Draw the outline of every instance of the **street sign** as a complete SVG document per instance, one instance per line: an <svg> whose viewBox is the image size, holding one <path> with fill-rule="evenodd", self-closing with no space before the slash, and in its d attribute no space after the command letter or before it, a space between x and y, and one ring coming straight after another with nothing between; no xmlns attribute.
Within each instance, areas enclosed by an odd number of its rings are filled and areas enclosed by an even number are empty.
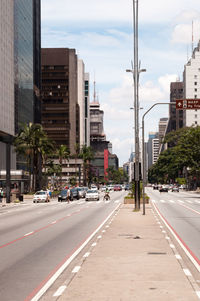
<svg viewBox="0 0 200 301"><path fill-rule="evenodd" d="M176 99L176 109L180 110L191 109L200 109L200 99Z"/></svg>

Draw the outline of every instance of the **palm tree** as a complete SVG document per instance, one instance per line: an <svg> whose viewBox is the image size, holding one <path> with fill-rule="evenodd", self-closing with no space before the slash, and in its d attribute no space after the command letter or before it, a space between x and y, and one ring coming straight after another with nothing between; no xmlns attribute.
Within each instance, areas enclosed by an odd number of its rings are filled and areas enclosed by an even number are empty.
<svg viewBox="0 0 200 301"><path fill-rule="evenodd" d="M80 156L83 160L83 171L84 181L84 185L88 185L89 184L88 177L89 170L90 166L90 161L94 158L94 154L92 148L90 146L88 147L85 145L83 145L80 152Z"/></svg>
<svg viewBox="0 0 200 301"><path fill-rule="evenodd" d="M18 134L15 138L14 143L17 153L22 155L26 157L27 161L27 167L29 171L30 179L31 182L31 174L33 174L33 179L31 184L30 182L30 188L35 191L36 190L40 189L40 185L41 165L42 152L43 152L46 146L51 144L48 138L41 125L39 124L35 124L29 123L28 125L26 124L22 124L20 130Z"/></svg>
<svg viewBox="0 0 200 301"><path fill-rule="evenodd" d="M60 175L60 186L62 186L62 172L63 158L65 162L67 158L68 162L69 160L70 152L67 146L65 145L60 145L56 152L56 156L58 157L61 170Z"/></svg>

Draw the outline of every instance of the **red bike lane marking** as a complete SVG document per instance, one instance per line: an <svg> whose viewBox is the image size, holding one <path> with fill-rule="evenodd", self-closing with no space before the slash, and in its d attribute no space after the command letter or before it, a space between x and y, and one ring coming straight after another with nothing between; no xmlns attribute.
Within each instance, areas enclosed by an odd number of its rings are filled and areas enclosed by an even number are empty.
<svg viewBox="0 0 200 301"><path fill-rule="evenodd" d="M45 226L35 230L28 234L28 235L26 234L20 237L15 239L0 246L0 249L8 246L12 244L25 238L27 238L37 233L50 227L55 225L60 222L61 222L66 219L72 216L81 212L81 211L86 209L87 208L83 208L81 209L80 209L74 212L69 215L63 217L57 220L53 223L52 222L49 224Z"/></svg>
<svg viewBox="0 0 200 301"><path fill-rule="evenodd" d="M191 250L179 235L174 228L173 228L162 214L158 208L155 204L152 205L154 205L156 209L159 213L162 218L169 227L174 234L183 245L185 248L196 262L197 262L197 263L200 267L200 260Z"/></svg>

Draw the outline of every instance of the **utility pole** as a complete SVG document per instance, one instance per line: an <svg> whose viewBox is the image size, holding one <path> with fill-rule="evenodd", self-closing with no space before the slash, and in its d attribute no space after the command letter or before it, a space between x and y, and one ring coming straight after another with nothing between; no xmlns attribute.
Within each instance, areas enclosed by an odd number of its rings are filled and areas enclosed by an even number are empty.
<svg viewBox="0 0 200 301"><path fill-rule="evenodd" d="M140 174L139 170L140 164L139 137L139 76L141 72L145 72L147 70L145 69L141 69L140 71L140 67L138 61L138 0L133 0L133 21L134 43L134 66L132 66L132 70L125 70L128 72L132 72L133 76L134 86L134 114L135 144L135 166L134 170L135 170L134 174L135 192L135 210L139 210L140 208Z"/></svg>
<svg viewBox="0 0 200 301"><path fill-rule="evenodd" d="M166 105L164 104L173 105L177 103L175 102L167 102L163 103L156 103L154 104L143 114L142 119L142 155L143 177L143 193L142 191L143 199L143 215L145 215L145 191L146 179L145 156L145 148L144 131L144 119L145 117L155 106L160 105Z"/></svg>

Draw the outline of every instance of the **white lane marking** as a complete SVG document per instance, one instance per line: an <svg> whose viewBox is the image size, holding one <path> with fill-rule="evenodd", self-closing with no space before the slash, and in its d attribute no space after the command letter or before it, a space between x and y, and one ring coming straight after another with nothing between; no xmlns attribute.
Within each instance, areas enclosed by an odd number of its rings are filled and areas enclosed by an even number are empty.
<svg viewBox="0 0 200 301"><path fill-rule="evenodd" d="M177 200L179 201L178 202L183 203L185 202L181 200Z"/></svg>
<svg viewBox="0 0 200 301"><path fill-rule="evenodd" d="M191 208L186 205L180 205L191 211L196 213L200 215L200 212Z"/></svg>
<svg viewBox="0 0 200 301"><path fill-rule="evenodd" d="M182 248L190 259L200 273L200 265L198 263L193 257L187 249L183 244L178 237L167 223L164 218L163 218L158 210L155 205L153 205L155 210L169 230L177 241Z"/></svg>
<svg viewBox="0 0 200 301"><path fill-rule="evenodd" d="M91 246L93 247L97 245L97 243L93 243Z"/></svg>
<svg viewBox="0 0 200 301"><path fill-rule="evenodd" d="M76 273L80 270L81 266L75 266L73 270L72 269L72 273Z"/></svg>
<svg viewBox="0 0 200 301"><path fill-rule="evenodd" d="M183 269L184 272L186 276L192 276L191 272L187 269Z"/></svg>
<svg viewBox="0 0 200 301"><path fill-rule="evenodd" d="M61 296L63 292L64 292L67 287L65 284L64 286L60 286L56 292L55 292L53 296L56 297Z"/></svg>
<svg viewBox="0 0 200 301"><path fill-rule="evenodd" d="M162 233L166 233L165 229L164 231L163 229Z"/></svg>
<svg viewBox="0 0 200 301"><path fill-rule="evenodd" d="M107 232L105 231L107 230L102 230L103 233Z"/></svg>
<svg viewBox="0 0 200 301"><path fill-rule="evenodd" d="M188 200L185 201L191 204L194 203L192 201Z"/></svg>
<svg viewBox="0 0 200 301"><path fill-rule="evenodd" d="M160 202L165 203L167 201L163 200L160 200Z"/></svg>
<svg viewBox="0 0 200 301"><path fill-rule="evenodd" d="M29 236L29 235L33 234L33 231L30 232L25 234L24 236Z"/></svg>
<svg viewBox="0 0 200 301"><path fill-rule="evenodd" d="M97 239L101 239L102 237L100 234L97 238Z"/></svg>
<svg viewBox="0 0 200 301"><path fill-rule="evenodd" d="M179 260L183 259L182 258L179 254L175 254L175 257Z"/></svg>
<svg viewBox="0 0 200 301"><path fill-rule="evenodd" d="M65 262L56 272L46 283L31 300L32 301L38 301L41 297L55 281L67 267L72 261L81 251L89 242L104 225L118 208L120 207L120 204L118 204L118 205L107 217L97 229L88 237L85 241L72 255L72 256L67 259L66 260Z"/></svg>
<svg viewBox="0 0 200 301"><path fill-rule="evenodd" d="M170 203L175 203L174 200L169 200Z"/></svg>
<svg viewBox="0 0 200 301"><path fill-rule="evenodd" d="M53 224L57 223L57 221L53 221L53 222L50 223Z"/></svg>
<svg viewBox="0 0 200 301"><path fill-rule="evenodd" d="M172 244L170 244L170 247L174 249L176 247Z"/></svg>
<svg viewBox="0 0 200 301"><path fill-rule="evenodd" d="M199 299L200 299L200 291L196 291L196 293Z"/></svg>
<svg viewBox="0 0 200 301"><path fill-rule="evenodd" d="M163 227L164 226L160 226L161 230Z"/></svg>
<svg viewBox="0 0 200 301"><path fill-rule="evenodd" d="M166 236L165 238L168 240L170 240L170 237Z"/></svg>
<svg viewBox="0 0 200 301"><path fill-rule="evenodd" d="M200 204L200 201L199 200L195 200L195 202Z"/></svg>
<svg viewBox="0 0 200 301"><path fill-rule="evenodd" d="M106 228L109 228L109 225L106 225Z"/></svg>
<svg viewBox="0 0 200 301"><path fill-rule="evenodd" d="M119 203L121 201L117 200L116 199L115 203Z"/></svg>
<svg viewBox="0 0 200 301"><path fill-rule="evenodd" d="M90 253L91 252L86 252L83 257L85 258L89 257Z"/></svg>

